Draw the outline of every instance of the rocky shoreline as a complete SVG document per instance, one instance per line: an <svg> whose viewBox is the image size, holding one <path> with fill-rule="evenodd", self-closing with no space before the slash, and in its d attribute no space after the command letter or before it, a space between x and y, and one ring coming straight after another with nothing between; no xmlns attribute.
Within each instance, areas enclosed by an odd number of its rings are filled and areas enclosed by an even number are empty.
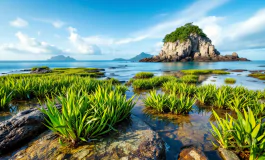
<svg viewBox="0 0 265 160"><path fill-rule="evenodd" d="M189 61L198 62L222 62L229 61L251 61L246 58L244 58L236 57L232 55L227 55L223 56L221 55L217 55L219 56L209 57L199 57L195 58L193 57L188 57L182 58L169 56L167 57L163 57L155 56L151 58L145 58L139 61L140 62L191 62Z"/></svg>

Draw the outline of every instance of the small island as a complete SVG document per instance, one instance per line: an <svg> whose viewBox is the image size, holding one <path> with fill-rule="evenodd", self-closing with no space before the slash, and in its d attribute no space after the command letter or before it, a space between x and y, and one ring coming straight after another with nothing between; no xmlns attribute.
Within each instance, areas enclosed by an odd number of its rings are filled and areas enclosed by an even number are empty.
<svg viewBox="0 0 265 160"><path fill-rule="evenodd" d="M142 59L145 58L149 58L153 57L153 55L143 52L141 53L138 55L137 55L134 57L130 59L118 58L113 59L113 61L129 61L138 62Z"/></svg>
<svg viewBox="0 0 265 160"><path fill-rule="evenodd" d="M75 61L77 60L69 56L59 55L58 56L54 56L47 60L48 61Z"/></svg>
<svg viewBox="0 0 265 160"><path fill-rule="evenodd" d="M176 62L180 61L183 62L192 61L205 62L228 61L250 61L245 58L241 58L235 52L230 55L221 55L219 51L215 47L212 42L202 30L202 29L192 23L188 23L178 28L171 33L166 35L163 40L164 44L159 54L150 58L144 58L139 61L142 62Z"/></svg>

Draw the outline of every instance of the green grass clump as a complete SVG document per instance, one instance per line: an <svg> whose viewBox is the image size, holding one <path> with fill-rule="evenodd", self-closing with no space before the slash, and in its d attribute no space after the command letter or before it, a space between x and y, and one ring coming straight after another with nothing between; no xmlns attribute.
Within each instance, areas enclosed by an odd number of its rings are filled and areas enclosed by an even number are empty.
<svg viewBox="0 0 265 160"><path fill-rule="evenodd" d="M150 89L162 86L163 83L170 81L177 81L177 78L173 76L158 76L160 77L155 77L147 79L137 79L133 80L132 85L134 89Z"/></svg>
<svg viewBox="0 0 265 160"><path fill-rule="evenodd" d="M180 82L189 83L197 83L198 81L198 76L196 75L183 75L179 80Z"/></svg>
<svg viewBox="0 0 265 160"><path fill-rule="evenodd" d="M43 108L40 110L49 117L46 120L46 126L54 132L60 135L64 139L68 140L74 145L81 141L87 142L93 139L103 135L115 129L114 128L116 123L120 122L129 116L131 110L134 106L133 97L127 100L125 95L119 92L106 89L99 87L93 94L89 95L81 91L69 90L65 95L61 95L56 98L59 103L62 104L62 111L60 112L55 106L55 100L47 100L47 110Z"/></svg>
<svg viewBox="0 0 265 160"><path fill-rule="evenodd" d="M236 83L236 79L232 78L227 78L223 81L225 81L225 83L232 84Z"/></svg>
<svg viewBox="0 0 265 160"><path fill-rule="evenodd" d="M190 74L194 75L195 73L195 75L206 74L229 74L231 73L222 70L218 70L204 69L193 69L189 70L181 70L182 73L186 74Z"/></svg>
<svg viewBox="0 0 265 160"><path fill-rule="evenodd" d="M177 95L173 93L169 94L157 94L155 90L150 92L150 96L149 96L143 100L144 103L146 107L148 107L154 109L159 112L169 112L177 114L188 114L192 109L193 104L195 103L195 99L191 98L188 96L181 94L178 98Z"/></svg>
<svg viewBox="0 0 265 160"><path fill-rule="evenodd" d="M238 110L236 108L237 119L235 119L227 113L225 119L220 118L217 113L213 111L214 116L217 121L215 126L212 122L211 124L212 128L211 132L214 137L222 148L234 150L237 153L245 152L248 153L249 151L249 160L258 160L265 159L265 123L263 123L263 118L258 118L250 108L247 112L244 108L243 110L243 114ZM217 144L214 145L218 146Z"/></svg>
<svg viewBox="0 0 265 160"><path fill-rule="evenodd" d="M44 69L48 70L51 69L47 66L43 66L39 67L34 67L30 70L32 71L36 71L38 69Z"/></svg>
<svg viewBox="0 0 265 160"><path fill-rule="evenodd" d="M252 73L248 75L248 76L256 78L261 80L265 80L265 73L257 72L253 73Z"/></svg>
<svg viewBox="0 0 265 160"><path fill-rule="evenodd" d="M181 42L186 41L190 35L191 34L193 33L203 37L207 37L205 33L197 26L192 24L193 23L189 23L185 24L185 25L178 28L176 28L176 30L171 33L166 35L163 40L164 43L169 42L176 42L178 40Z"/></svg>
<svg viewBox="0 0 265 160"><path fill-rule="evenodd" d="M135 77L135 78L139 79L144 78L151 78L155 75L153 73L149 72L140 72L136 74Z"/></svg>

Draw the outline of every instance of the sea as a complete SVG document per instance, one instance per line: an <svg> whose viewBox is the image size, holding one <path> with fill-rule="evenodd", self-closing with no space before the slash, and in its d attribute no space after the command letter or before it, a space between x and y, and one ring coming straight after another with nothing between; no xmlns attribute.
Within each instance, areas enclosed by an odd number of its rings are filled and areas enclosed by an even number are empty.
<svg viewBox="0 0 265 160"><path fill-rule="evenodd" d="M237 83L233 85L242 85L255 90L260 89L264 89L265 85L264 81L259 80L246 76L253 70L265 70L265 60L255 61L245 61L223 62L167 62L163 63L157 62L158 63L138 62L122 61L100 60L88 61L76 61L72 62L52 61L0 61L0 75L12 74L21 73L28 73L20 70L30 69L33 67L47 66L51 68L70 68L81 67L100 68L105 69L105 76L118 79L122 81L126 81L133 77L137 73L143 71L153 72L156 75L161 75L169 71L173 72L185 69L228 69L233 70L238 69L249 70L241 73L234 72L229 75L219 75L215 82L209 77L203 84L213 83L217 85L223 85L223 80L227 77L232 77L237 79Z"/></svg>

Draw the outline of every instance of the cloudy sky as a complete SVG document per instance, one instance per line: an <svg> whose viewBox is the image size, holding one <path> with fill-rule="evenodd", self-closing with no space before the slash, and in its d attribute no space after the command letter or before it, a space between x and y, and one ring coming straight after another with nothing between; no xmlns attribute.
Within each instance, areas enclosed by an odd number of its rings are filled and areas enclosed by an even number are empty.
<svg viewBox="0 0 265 160"><path fill-rule="evenodd" d="M158 54L162 44L162 40L165 35L171 32L176 28L189 22L199 25L212 41L221 54L227 54L236 51L240 56L255 60L265 60L265 0L169 0L79 0L22 0L0 0L0 60L41 60L46 59L54 55L62 54L71 56L79 60L99 60L111 59L119 57L125 58L129 58L142 52L154 54Z"/></svg>

